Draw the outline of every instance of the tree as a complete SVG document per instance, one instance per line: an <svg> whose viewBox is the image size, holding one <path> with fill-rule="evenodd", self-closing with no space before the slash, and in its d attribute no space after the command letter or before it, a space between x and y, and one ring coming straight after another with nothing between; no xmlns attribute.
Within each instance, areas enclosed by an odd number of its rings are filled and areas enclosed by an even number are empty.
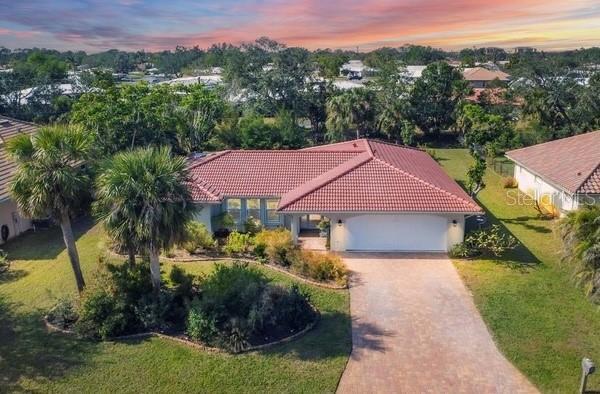
<svg viewBox="0 0 600 394"><path fill-rule="evenodd" d="M326 110L327 112L327 118L326 125L327 129L326 136L330 141L342 141L353 137L358 138L362 136L369 135L374 128L375 121L374 100L374 94L372 90L361 88L358 88L345 91L337 95L332 96L327 102Z"/></svg>
<svg viewBox="0 0 600 394"><path fill-rule="evenodd" d="M416 80L410 93L409 101L410 105L410 112L413 122L426 133L430 133L435 135L451 126L453 122L454 111L456 107L469 90L468 86L460 71L443 62L438 62L429 65L423 72L421 77Z"/></svg>
<svg viewBox="0 0 600 394"><path fill-rule="evenodd" d="M204 149L209 141L212 137L217 122L222 118L225 111L226 104L214 91L210 91L200 84L182 88L185 95L181 101L181 107L183 117L185 124L177 135L179 148L183 152L188 154L192 152Z"/></svg>
<svg viewBox="0 0 600 394"><path fill-rule="evenodd" d="M405 68L400 65L395 59L390 61L378 63L378 70L372 82L368 83L373 87L375 98L375 106L377 127L379 132L388 138L397 142L404 138L400 135L404 132L407 139L412 145L414 134L410 133L411 126L408 117L409 108L407 98L409 85L405 72Z"/></svg>
<svg viewBox="0 0 600 394"><path fill-rule="evenodd" d="M187 187L189 181L185 158L171 155L171 149L164 147L156 148L150 147L116 154L108 163L96 180L97 201L94 205L96 215L103 222L110 235L124 245L133 244L134 249L143 251L149 257L153 287L158 293L161 283L159 257L161 250L169 248L184 238L186 222L191 220L196 210Z"/></svg>
<svg viewBox="0 0 600 394"><path fill-rule="evenodd" d="M486 163L484 159L479 155L473 154L474 158L474 162L469 168L467 172L467 188L469 192L472 197L476 196L484 187L485 189L484 177L486 169Z"/></svg>
<svg viewBox="0 0 600 394"><path fill-rule="evenodd" d="M89 193L90 187L90 178L80 163L88 159L93 140L90 135L77 128L62 126L41 127L36 135L21 135L8 141L8 150L19 166L9 189L22 214L34 218L43 218L49 215L60 224L64 241L75 277L77 287L80 292L85 288L85 282L81 271L79 257L71 224L71 215Z"/></svg>
<svg viewBox="0 0 600 394"><path fill-rule="evenodd" d="M86 131L97 136L98 146L101 153L109 155L119 151L145 146L171 145L176 153L187 153L199 149L203 149L211 137L215 126L223 114L225 103L214 93L199 85L188 87L180 86L158 85L151 86L142 83L133 85L116 86L103 90L86 93L74 104L71 114L71 120L83 126Z"/></svg>
<svg viewBox="0 0 600 394"><path fill-rule="evenodd" d="M517 144L515 133L510 123L501 116L496 114L487 113L481 106L474 104L466 104L459 109L456 124L463 133L465 145L471 148L480 149L485 146L493 148L495 151L512 148Z"/></svg>

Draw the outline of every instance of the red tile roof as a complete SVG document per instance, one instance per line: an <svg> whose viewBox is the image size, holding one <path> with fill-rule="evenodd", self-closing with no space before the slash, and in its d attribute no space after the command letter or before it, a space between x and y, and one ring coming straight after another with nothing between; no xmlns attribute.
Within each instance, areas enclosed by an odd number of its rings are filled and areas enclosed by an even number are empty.
<svg viewBox="0 0 600 394"><path fill-rule="evenodd" d="M506 153L507 157L550 182L573 194L578 193L589 193L596 194L600 193L600 131L595 131L511 151Z"/></svg>
<svg viewBox="0 0 600 394"><path fill-rule="evenodd" d="M9 184L12 179L18 165L10 158L8 153L5 148L5 143L10 139L20 134L31 134L37 131L38 126L32 123L22 121L2 116L0 116L0 201L9 198Z"/></svg>
<svg viewBox="0 0 600 394"><path fill-rule="evenodd" d="M200 202L213 202L224 197L280 197L279 210L283 212L332 212L355 211L390 212L480 212L481 208L455 183L427 153L419 150L371 140L363 139L316 147L295 151L227 151L190 161L190 173L198 186L210 191L210 197L193 189L194 198Z"/></svg>

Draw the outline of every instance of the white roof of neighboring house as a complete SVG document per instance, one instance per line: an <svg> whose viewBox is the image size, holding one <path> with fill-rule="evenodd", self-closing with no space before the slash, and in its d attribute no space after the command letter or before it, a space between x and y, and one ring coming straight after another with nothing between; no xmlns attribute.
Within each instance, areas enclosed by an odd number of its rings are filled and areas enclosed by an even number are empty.
<svg viewBox="0 0 600 394"><path fill-rule="evenodd" d="M414 79L419 78L422 76L422 72L424 71L427 66L423 65L409 65L405 67L406 69L405 75L409 78Z"/></svg>
<svg viewBox="0 0 600 394"><path fill-rule="evenodd" d="M35 92L37 90L44 87L31 87L33 88L28 88L15 92L9 93L3 97L8 97L16 95L20 96L19 101L19 105L27 105L29 99ZM76 85L68 83L66 84L61 84L55 85L57 89L61 92L62 95L69 95L81 93Z"/></svg>
<svg viewBox="0 0 600 394"><path fill-rule="evenodd" d="M374 69L367 66L361 61L363 60L350 60L350 61L342 65L341 68L343 70L347 70L352 72L356 72L373 71Z"/></svg>
<svg viewBox="0 0 600 394"><path fill-rule="evenodd" d="M185 77L177 78L161 82L159 83L164 84L175 85L179 84L186 85L191 85L199 83L206 85L214 85L222 83L222 77L219 75L201 75L203 76L191 77Z"/></svg>
<svg viewBox="0 0 600 394"><path fill-rule="evenodd" d="M336 80L332 82L334 86L339 89L345 90L364 87L364 83L360 81L348 80Z"/></svg>

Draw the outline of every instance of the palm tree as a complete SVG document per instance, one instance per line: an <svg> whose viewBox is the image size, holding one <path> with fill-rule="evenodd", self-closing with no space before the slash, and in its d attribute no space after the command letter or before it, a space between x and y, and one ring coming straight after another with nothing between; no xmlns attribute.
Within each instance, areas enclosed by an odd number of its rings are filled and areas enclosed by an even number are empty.
<svg viewBox="0 0 600 394"><path fill-rule="evenodd" d="M33 218L43 218L49 216L60 223L64 241L72 267L79 292L83 290L85 285L71 224L71 214L85 196L89 195L90 178L80 164L88 159L92 146L92 137L78 128L60 125L41 128L36 135L21 135L8 141L7 149L18 165L15 176L10 186L10 192L21 212L26 216Z"/></svg>
<svg viewBox="0 0 600 394"><path fill-rule="evenodd" d="M188 178L185 159L181 157L173 157L169 148L162 148L144 148L115 155L106 166L97 179L96 184L96 192L97 200L94 204L94 211L112 237L123 245L127 245L132 250L141 250L149 257L152 282L156 293L160 288L160 273L159 256L161 249L169 248L183 238L185 225L196 211L187 186Z"/></svg>
<svg viewBox="0 0 600 394"><path fill-rule="evenodd" d="M364 88L356 88L345 91L338 95L331 97L326 104L327 120L326 119L327 136L331 141L342 140L346 137L345 134L354 127L357 140L363 134L367 134L373 127L375 116L373 104L375 99L372 91Z"/></svg>

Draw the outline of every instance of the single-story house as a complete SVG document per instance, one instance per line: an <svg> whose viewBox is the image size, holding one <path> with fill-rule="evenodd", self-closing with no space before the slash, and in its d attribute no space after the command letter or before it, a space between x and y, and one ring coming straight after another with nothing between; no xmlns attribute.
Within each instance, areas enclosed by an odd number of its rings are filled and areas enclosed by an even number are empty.
<svg viewBox="0 0 600 394"><path fill-rule="evenodd" d="M543 200L553 205L562 214L576 209L583 204L593 204L600 203L600 131L595 131L506 152L506 157L515 163L514 176L518 183L518 188L538 201Z"/></svg>
<svg viewBox="0 0 600 394"><path fill-rule="evenodd" d="M508 82L510 79L510 75L502 71L498 70L489 70L485 68L481 67L474 67L472 68L465 68L463 71L463 75L464 79L468 81L470 87L475 88L487 88L493 80L498 80L502 82Z"/></svg>
<svg viewBox="0 0 600 394"><path fill-rule="evenodd" d="M10 197L9 192L9 184L18 165L9 157L4 144L11 138L21 134L31 134L37 132L37 126L31 123L0 116L0 244L5 242L9 239L14 237L31 228L31 221L21 216L18 211L16 204Z"/></svg>
<svg viewBox="0 0 600 394"><path fill-rule="evenodd" d="M466 216L481 214L482 210L458 184L454 182L428 154L421 150L368 139L351 141L297 150L230 150L189 158L189 169L192 180L190 187L194 201L202 207L197 219L213 230L214 218L226 211L232 216L237 226L241 226L249 217L258 220L264 227L287 227L296 242L301 231L314 228L322 217L330 220L330 247L335 251L447 251L455 244L463 241Z"/></svg>

